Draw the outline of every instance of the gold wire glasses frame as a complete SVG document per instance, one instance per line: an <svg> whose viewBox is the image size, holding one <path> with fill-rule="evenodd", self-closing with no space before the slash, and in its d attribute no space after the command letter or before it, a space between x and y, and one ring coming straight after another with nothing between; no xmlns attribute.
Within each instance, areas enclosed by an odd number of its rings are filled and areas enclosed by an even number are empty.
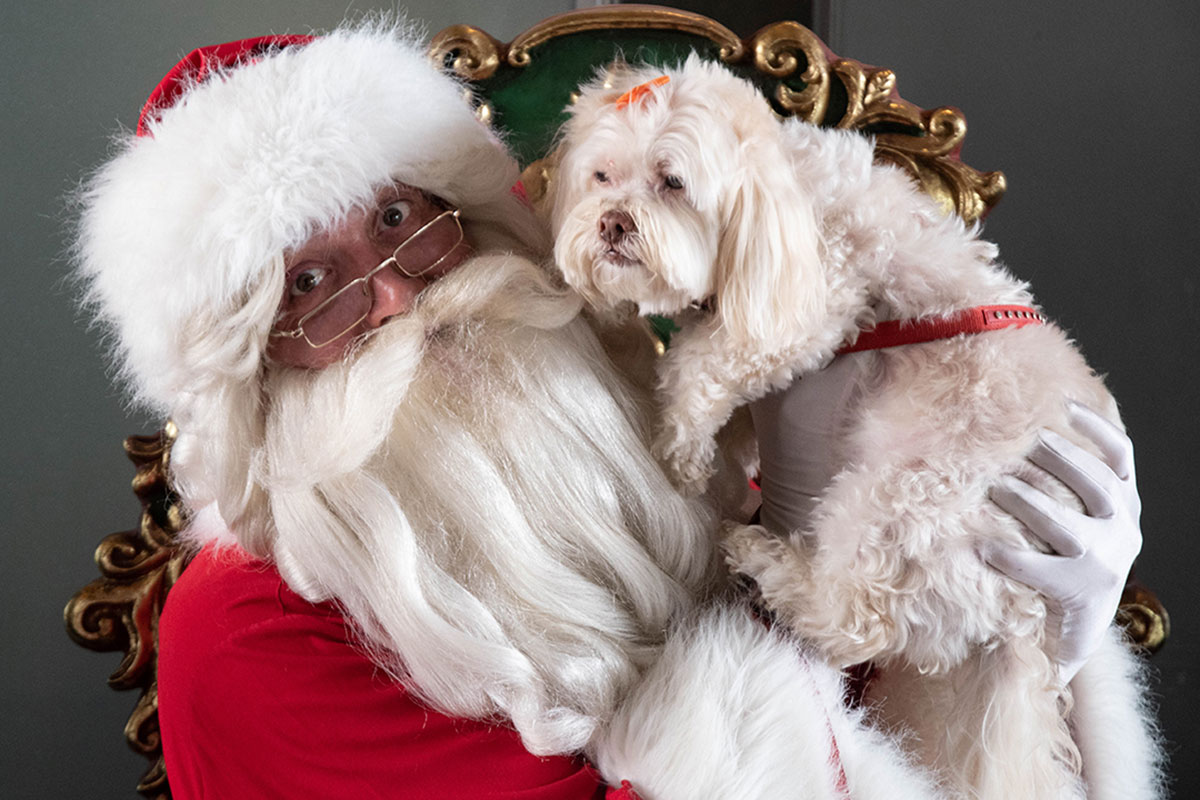
<svg viewBox="0 0 1200 800"><path fill-rule="evenodd" d="M374 301L370 280L380 271L390 266L403 276L411 278L421 277L438 266L462 243L464 236L459 209L448 209L428 221L399 244L390 256L365 275L349 282L300 318L293 329L285 331L272 330L271 337L302 338L313 348L323 347L344 335L364 320L369 314ZM457 239L438 259L425 266L411 268L401 264L400 255L402 250L446 217L453 220L458 232Z"/></svg>

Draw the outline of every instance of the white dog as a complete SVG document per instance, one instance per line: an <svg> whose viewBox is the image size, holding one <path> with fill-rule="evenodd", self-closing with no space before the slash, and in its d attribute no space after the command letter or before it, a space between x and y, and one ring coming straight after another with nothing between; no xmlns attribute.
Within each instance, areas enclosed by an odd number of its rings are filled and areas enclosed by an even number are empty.
<svg viewBox="0 0 1200 800"><path fill-rule="evenodd" d="M774 536L759 526L734 528L727 544L731 566L756 580L766 604L793 630L815 644L835 666L874 661L880 673L869 696L886 722L909 729L913 751L957 792L972 798L1147 798L1159 793L1155 738L1141 699L1140 664L1115 634L1065 690L1044 647L1046 611L1041 595L981 564L976 547L986 539L1025 543L1022 526L987 502L987 490L1003 473L1016 474L1059 497L1079 502L1066 488L1024 460L1040 428L1050 428L1088 447L1068 424L1064 395L1097 409L1119 425L1115 402L1060 329L1043 321L1032 305L1027 287L995 264L996 250L954 216L946 216L898 169L873 164L872 143L864 136L778 119L753 85L693 56L679 69L626 71L584 88L568 122L551 195L556 258L568 282L597 308L673 315L682 330L659 365L660 428L656 450L681 486L699 492L713 472L716 434L736 409L829 362L840 348L880 321L937 319L982 306L1009 306L1007 318L1021 325L861 354L860 396L839 448L848 465L823 495L808 528Z"/></svg>

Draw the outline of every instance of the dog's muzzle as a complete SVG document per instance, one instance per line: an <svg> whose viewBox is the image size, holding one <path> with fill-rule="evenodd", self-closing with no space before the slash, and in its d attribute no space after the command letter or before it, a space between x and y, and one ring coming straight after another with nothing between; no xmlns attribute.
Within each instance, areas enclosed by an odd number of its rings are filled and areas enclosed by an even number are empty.
<svg viewBox="0 0 1200 800"><path fill-rule="evenodd" d="M632 217L624 211L610 210L602 214L598 223L598 229L601 239L609 245L610 249L614 249L619 245L629 236L637 232L637 227Z"/></svg>

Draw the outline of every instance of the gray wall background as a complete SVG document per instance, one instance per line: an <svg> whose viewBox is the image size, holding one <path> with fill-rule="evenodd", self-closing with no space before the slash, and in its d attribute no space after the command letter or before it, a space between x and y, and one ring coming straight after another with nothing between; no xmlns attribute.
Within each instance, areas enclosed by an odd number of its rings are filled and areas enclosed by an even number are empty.
<svg viewBox="0 0 1200 800"><path fill-rule="evenodd" d="M1195 398L1200 312L1197 296L1197 150L1200 110L1193 83L1200 70L1200 7L1190 2L1051 4L1029 0L984 4L923 0L902 4L834 1L830 44L838 53L896 70L902 96L925 107L953 104L965 110L970 127L963 159L978 168L1005 170L1011 188L984 229L1016 273L1032 282L1045 309L1072 332L1117 395L1137 447L1146 544L1137 569L1173 612L1174 637L1153 661L1177 797L1200 796L1200 778L1190 758L1200 741L1197 614L1200 610L1192 580L1200 555L1195 522L1198 430ZM0 514L4 535L0 597L0 797L128 797L145 762L125 748L120 729L136 698L107 690L103 678L119 663L117 654L93 654L70 643L62 629L61 608L71 594L97 575L89 554L103 535L134 526L139 508L127 485L133 471L119 447L126 434L153 431L160 423L128 414L106 376L99 342L77 315L65 280L63 195L105 156L108 135L120 125L132 126L146 94L179 56L195 46L264 33L327 27L368 2L159 2L7 2L0 12L3 282L0 330L4 388ZM454 22L472 22L505 41L543 17L570 8L571 1L414 0L408 7L434 31ZM775 1L739 7L711 1L701 8L745 35L761 22L797 15L801 4Z"/></svg>

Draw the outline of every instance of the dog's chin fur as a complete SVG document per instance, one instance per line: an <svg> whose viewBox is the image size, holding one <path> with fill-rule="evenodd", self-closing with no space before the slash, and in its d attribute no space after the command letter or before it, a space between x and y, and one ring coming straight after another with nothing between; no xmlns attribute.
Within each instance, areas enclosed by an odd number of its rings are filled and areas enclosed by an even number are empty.
<svg viewBox="0 0 1200 800"><path fill-rule="evenodd" d="M823 495L806 529L793 531L733 526L727 545L731 566L756 580L768 607L837 665L877 660L898 691L880 699L883 717L914 732L914 751L956 791L973 798L1156 797L1160 792L1159 757L1152 720L1137 700L1142 671L1127 648L1106 648L1088 664L1090 682L1123 687L1107 707L1096 693L1061 688L1045 641L1046 609L1040 594L987 568L976 555L979 543L996 537L1027 547L1023 528L988 504L987 489L1004 472L1026 477L1067 503L1078 498L1024 460L1040 427L1050 428L1096 452L1068 423L1064 400L1073 397L1120 424L1114 401L1061 330L1049 324L862 354L859 399L837 447L849 464ZM896 168L874 165L871 143L853 132L820 130L794 119L780 124L754 86L693 56L641 102L615 108L614 98L659 74L657 69L635 70L585 88L571 112L552 196L557 261L570 284L599 309L633 299L640 311L668 312L701 302L713 310L693 313L658 366L660 421L655 450L680 488L699 493L712 473L717 433L737 409L830 361L839 345L875 320L939 316L978 304L1033 304L1028 288L996 263L996 249L955 217L946 217ZM596 259L599 216L607 210L625 211L637 225L634 247L646 270L629 277ZM1096 758L1119 743L1127 747L1129 770L1119 776ZM683 178L683 192L662 191L664 171Z"/></svg>

